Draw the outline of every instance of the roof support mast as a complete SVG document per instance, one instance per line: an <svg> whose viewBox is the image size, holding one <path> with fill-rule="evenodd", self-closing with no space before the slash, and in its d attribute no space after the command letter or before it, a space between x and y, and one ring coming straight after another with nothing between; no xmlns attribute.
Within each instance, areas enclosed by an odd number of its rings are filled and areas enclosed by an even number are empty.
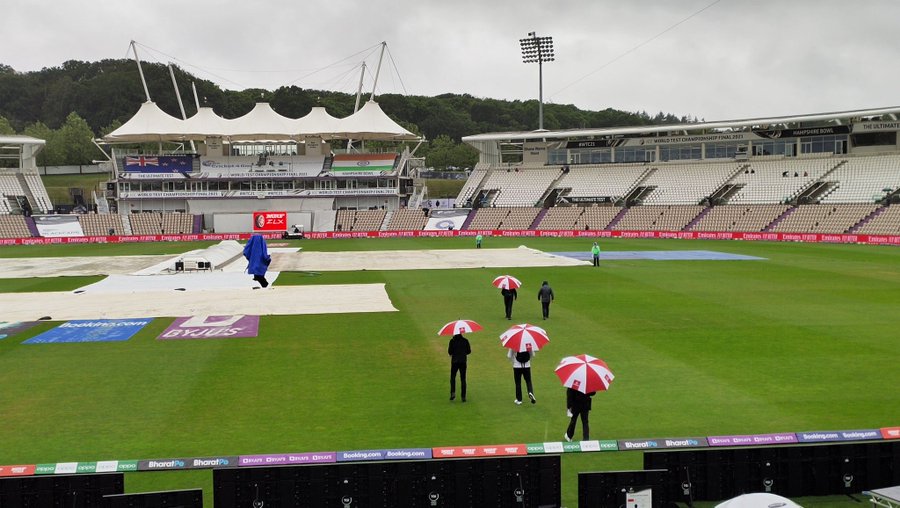
<svg viewBox="0 0 900 508"><path fill-rule="evenodd" d="M376 87L377 87L378 80L383 59L384 52L386 47L386 43L384 40L381 44L381 51L375 76L372 93L369 100L374 100Z"/></svg>
<svg viewBox="0 0 900 508"><path fill-rule="evenodd" d="M364 61L361 66L361 71L355 103L354 109L354 113L358 111L362 92L363 82L364 77L366 68L366 64ZM347 151L348 153L352 150L353 146L353 140L348 138L347 145Z"/></svg>
<svg viewBox="0 0 900 508"><path fill-rule="evenodd" d="M381 46L381 50L375 75L372 92L371 92L369 100L374 100L376 90L384 53L386 46L386 41L382 41ZM354 113L358 111L362 92L363 80L365 73L366 65L363 61L361 68L361 72L357 95L354 109ZM353 140L348 138L347 149L348 153L351 152Z"/></svg>
<svg viewBox="0 0 900 508"><path fill-rule="evenodd" d="M171 63L168 63L167 66L168 67L172 82L176 95L182 117L183 121L187 119L179 88L178 88L173 69ZM190 144L192 152L196 153L196 147L193 140L190 140Z"/></svg>
<svg viewBox="0 0 900 508"><path fill-rule="evenodd" d="M135 61L136 61L140 77L146 97L146 101L150 103L151 99L145 78L142 70L141 63L136 50L135 42L133 39L130 43L131 48L134 54Z"/></svg>

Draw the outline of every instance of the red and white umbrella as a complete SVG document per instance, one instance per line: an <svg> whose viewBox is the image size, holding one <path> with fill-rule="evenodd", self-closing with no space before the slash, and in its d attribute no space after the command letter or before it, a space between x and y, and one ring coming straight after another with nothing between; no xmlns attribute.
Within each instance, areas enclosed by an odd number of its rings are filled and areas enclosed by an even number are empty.
<svg viewBox="0 0 900 508"><path fill-rule="evenodd" d="M471 320L456 320L446 324L439 330L438 335L452 335L475 332L481 330L482 326Z"/></svg>
<svg viewBox="0 0 900 508"><path fill-rule="evenodd" d="M588 393L607 390L615 377L604 361L586 354L563 358L555 369L555 373L560 379L565 387L574 389L584 393Z"/></svg>
<svg viewBox="0 0 900 508"><path fill-rule="evenodd" d="M495 278L492 283L496 287L502 289L518 289L522 285L520 281L514 277L510 275L502 275Z"/></svg>
<svg viewBox="0 0 900 508"><path fill-rule="evenodd" d="M525 323L513 326L500 335L501 344L505 347L513 350L517 352L532 351L538 351L550 341L546 331L539 327Z"/></svg>

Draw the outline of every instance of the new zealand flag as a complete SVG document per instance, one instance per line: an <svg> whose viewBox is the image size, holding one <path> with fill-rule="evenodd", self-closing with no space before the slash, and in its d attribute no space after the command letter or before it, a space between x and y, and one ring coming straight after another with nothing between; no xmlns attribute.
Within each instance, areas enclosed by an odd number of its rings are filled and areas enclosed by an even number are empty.
<svg viewBox="0 0 900 508"><path fill-rule="evenodd" d="M125 157L124 164L124 171L129 172L154 173L188 173L192 171L193 167L193 155L175 155L173 156L131 156Z"/></svg>

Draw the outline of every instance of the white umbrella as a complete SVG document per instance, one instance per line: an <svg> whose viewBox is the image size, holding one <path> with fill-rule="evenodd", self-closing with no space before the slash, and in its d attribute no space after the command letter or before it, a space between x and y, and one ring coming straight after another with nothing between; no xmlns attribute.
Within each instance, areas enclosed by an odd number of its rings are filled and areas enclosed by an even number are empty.
<svg viewBox="0 0 900 508"><path fill-rule="evenodd" d="M770 493L751 493L739 496L723 502L717 505L716 508L801 508L799 505L788 499L778 495Z"/></svg>

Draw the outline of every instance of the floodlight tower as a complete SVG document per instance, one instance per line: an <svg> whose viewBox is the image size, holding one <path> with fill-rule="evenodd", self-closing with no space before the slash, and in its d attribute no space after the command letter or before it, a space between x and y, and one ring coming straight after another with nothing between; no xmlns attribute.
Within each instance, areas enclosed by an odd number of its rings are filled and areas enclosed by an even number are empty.
<svg viewBox="0 0 900 508"><path fill-rule="evenodd" d="M535 32L529 32L527 38L520 39L520 44L522 52L523 63L538 63L539 69L539 130L543 130L543 105L542 82L542 64L545 62L550 62L554 60L553 42L552 37L538 37Z"/></svg>

